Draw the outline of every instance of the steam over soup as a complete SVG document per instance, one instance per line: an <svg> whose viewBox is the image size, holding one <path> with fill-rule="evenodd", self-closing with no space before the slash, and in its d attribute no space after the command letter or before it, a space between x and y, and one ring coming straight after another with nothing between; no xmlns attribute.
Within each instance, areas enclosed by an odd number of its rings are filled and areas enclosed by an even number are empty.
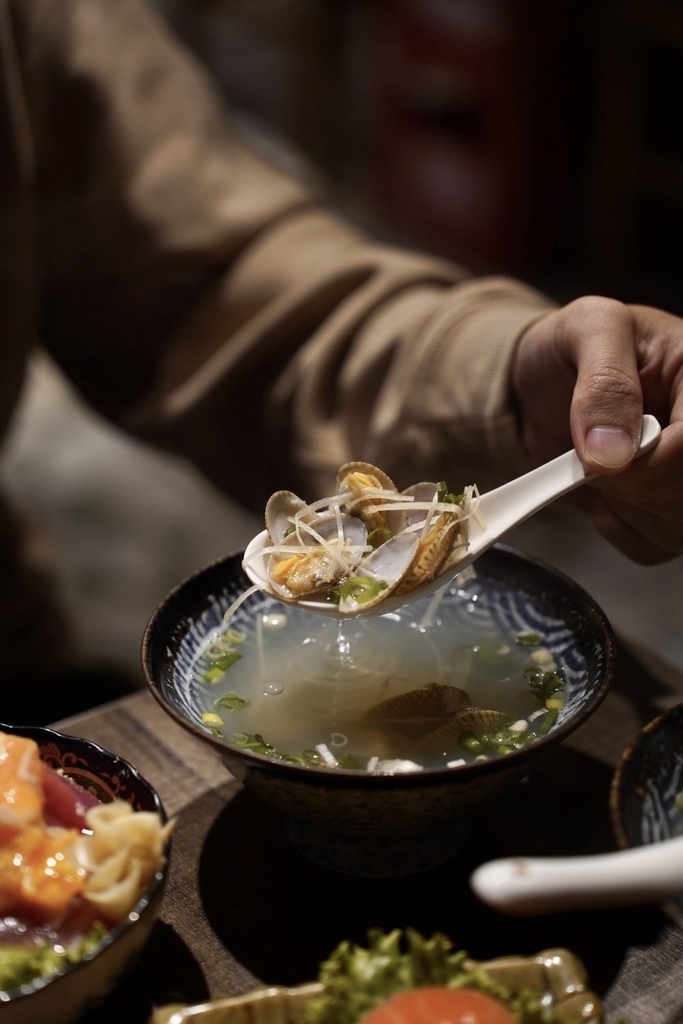
<svg viewBox="0 0 683 1024"><path fill-rule="evenodd" d="M501 625L477 598L476 583L473 592L451 591L442 601L417 602L397 612L369 619L317 618L291 604L282 604L262 595L254 596L201 646L191 668L192 703L203 727L226 743L303 764L381 773L412 771L502 756L530 743L550 729L564 706L565 681L542 636L516 618L513 624Z"/></svg>

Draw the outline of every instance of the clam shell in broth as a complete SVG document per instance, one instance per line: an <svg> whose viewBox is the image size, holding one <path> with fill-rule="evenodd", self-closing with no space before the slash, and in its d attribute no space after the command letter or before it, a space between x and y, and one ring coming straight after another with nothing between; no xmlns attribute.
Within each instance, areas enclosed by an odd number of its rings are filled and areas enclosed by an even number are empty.
<svg viewBox="0 0 683 1024"><path fill-rule="evenodd" d="M447 684L431 683L426 686L398 694L371 707L364 715L364 721L370 724L390 729L415 739L434 731L434 725L471 705L470 695L459 687Z"/></svg>
<svg viewBox="0 0 683 1024"><path fill-rule="evenodd" d="M502 712L495 710L472 708L470 707L457 712L450 720L424 737L424 743L427 748L433 750L456 750L459 742L464 736L472 736L479 739L498 730L504 729L510 725L511 720L509 716Z"/></svg>

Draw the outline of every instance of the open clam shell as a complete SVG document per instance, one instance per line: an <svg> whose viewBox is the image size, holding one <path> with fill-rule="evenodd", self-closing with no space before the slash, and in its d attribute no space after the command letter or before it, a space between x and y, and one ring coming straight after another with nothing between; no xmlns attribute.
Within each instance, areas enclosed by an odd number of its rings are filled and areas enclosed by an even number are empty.
<svg viewBox="0 0 683 1024"><path fill-rule="evenodd" d="M461 520L457 514L446 512L441 513L425 538L420 540L413 562L396 589L397 594L409 592L425 581L436 577L453 551L460 537Z"/></svg>
<svg viewBox="0 0 683 1024"><path fill-rule="evenodd" d="M287 532L291 528L294 517L308 506L304 500L291 491L287 490L281 490L276 492L271 496L266 504L265 513L265 525L272 542L277 544L283 541Z"/></svg>
<svg viewBox="0 0 683 1024"><path fill-rule="evenodd" d="M383 471L370 463L359 461L352 461L343 465L338 472L336 481L337 493L342 499L342 506L361 518L367 526L370 542L374 546L383 543L390 537L402 531L407 525L405 510L379 507L391 502L392 496L399 500L399 491L391 478Z"/></svg>
<svg viewBox="0 0 683 1024"><path fill-rule="evenodd" d="M426 503L430 503L434 501L437 490L437 486L434 482L424 481L412 485L406 488L401 492L403 496L412 499L416 506L421 506L414 509L407 508L406 513L407 526L414 526L424 523L427 514L422 506Z"/></svg>
<svg viewBox="0 0 683 1024"><path fill-rule="evenodd" d="M356 567L357 576L349 579L342 591L338 610L343 614L357 611L361 606L366 610L383 601L386 596L394 591L404 577L411 564L418 546L418 537L409 533L399 533L365 556ZM364 586L363 580L369 581L370 586Z"/></svg>
<svg viewBox="0 0 683 1024"><path fill-rule="evenodd" d="M428 734L424 738L424 744L429 750L450 751L456 751L460 742L465 737L470 736L477 740L505 729L510 725L511 721L510 717L502 712L495 710L472 708L470 707L457 712L450 720Z"/></svg>
<svg viewBox="0 0 683 1024"><path fill-rule="evenodd" d="M461 688L449 684L431 683L426 686L399 694L373 706L364 715L364 722L397 732L416 740L433 731L446 719L469 706L471 702L469 694Z"/></svg>

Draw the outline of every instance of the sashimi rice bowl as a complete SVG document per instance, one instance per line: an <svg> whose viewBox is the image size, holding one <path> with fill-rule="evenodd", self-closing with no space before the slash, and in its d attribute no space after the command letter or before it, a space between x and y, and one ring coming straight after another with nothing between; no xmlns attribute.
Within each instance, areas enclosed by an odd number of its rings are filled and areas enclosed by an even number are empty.
<svg viewBox="0 0 683 1024"><path fill-rule="evenodd" d="M66 1024L77 1019L85 1008L101 1000L131 963L147 939L157 913L165 879L172 824L168 822L157 794L130 764L90 742L49 729L0 725L0 1023L5 1024L50 1020L51 1024Z"/></svg>

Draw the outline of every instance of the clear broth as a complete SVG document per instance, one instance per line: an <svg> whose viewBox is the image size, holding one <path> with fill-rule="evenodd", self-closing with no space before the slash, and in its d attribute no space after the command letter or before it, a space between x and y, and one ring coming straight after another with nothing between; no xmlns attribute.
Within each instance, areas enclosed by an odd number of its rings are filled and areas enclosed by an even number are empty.
<svg viewBox="0 0 683 1024"><path fill-rule="evenodd" d="M229 624L207 638L192 666L192 705L199 711L204 727L223 740L278 757L304 758L305 762L375 771L407 771L462 762L506 752L509 744L500 742L484 754L475 744L469 750L456 734L435 742L366 720L368 711L380 702L437 683L466 690L468 707L503 712L514 730L505 734L524 746L550 725L553 713L530 687L528 673L549 673L555 676L554 705L561 704L561 679L541 636L535 646L523 646L524 634L500 630L487 616L432 616L427 624L416 620L414 607L376 618L361 619L316 617L291 605L265 602L262 610L237 622L238 635ZM216 668L223 654L232 649L238 658L223 672ZM430 734L451 716L435 715L427 730Z"/></svg>

